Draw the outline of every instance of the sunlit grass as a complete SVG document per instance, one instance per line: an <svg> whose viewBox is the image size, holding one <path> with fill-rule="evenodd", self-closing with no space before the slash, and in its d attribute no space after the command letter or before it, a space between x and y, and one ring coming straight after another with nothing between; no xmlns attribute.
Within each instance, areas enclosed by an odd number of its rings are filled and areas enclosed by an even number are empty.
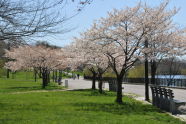
<svg viewBox="0 0 186 124"><path fill-rule="evenodd" d="M121 105L117 104L114 102L116 94L112 92L105 92L104 94L100 94L97 90L95 91L90 90L68 91L54 91L56 89L63 89L63 87L59 86L55 83L50 83L46 88L46 92L40 92L40 90L43 90L41 86L41 79L36 82L32 80L26 80L19 75L21 78L10 79L0 78L0 124L85 124L89 123L102 124L168 124L180 124L184 123L179 120L172 117L167 114L162 112L158 109L150 105L145 105L131 98L124 96L124 103ZM49 92L52 90L54 92Z"/></svg>

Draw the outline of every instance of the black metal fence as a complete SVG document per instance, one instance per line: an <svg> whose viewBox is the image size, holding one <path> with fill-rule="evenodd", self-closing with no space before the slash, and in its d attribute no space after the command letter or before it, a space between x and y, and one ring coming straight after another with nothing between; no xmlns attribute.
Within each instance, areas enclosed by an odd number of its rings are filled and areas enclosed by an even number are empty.
<svg viewBox="0 0 186 124"><path fill-rule="evenodd" d="M173 87L178 88L186 88L186 79L177 79L161 78L156 78L155 80L155 84L159 86ZM123 83L140 84L144 84L145 83L144 78L124 78L123 81ZM116 78L107 77L103 77L103 81L107 82L111 80L116 80ZM92 77L86 76L84 76L84 79L88 79L88 80L92 79ZM149 79L149 84L151 81L151 79ZM95 79L98 80L98 78Z"/></svg>
<svg viewBox="0 0 186 124"><path fill-rule="evenodd" d="M158 78L155 80L156 84L156 85L161 86L173 87L186 88L186 79L174 79L162 78Z"/></svg>

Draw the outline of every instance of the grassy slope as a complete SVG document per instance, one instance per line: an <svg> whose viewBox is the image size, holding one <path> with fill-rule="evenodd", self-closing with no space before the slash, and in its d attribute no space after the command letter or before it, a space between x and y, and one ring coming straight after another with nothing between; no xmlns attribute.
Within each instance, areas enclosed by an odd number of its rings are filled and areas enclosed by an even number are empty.
<svg viewBox="0 0 186 124"><path fill-rule="evenodd" d="M72 124L90 123L111 124L115 124L113 123L122 124L120 123L129 124L178 124L184 123L164 113L162 113L157 109L149 105L144 105L139 102L127 97L124 97L124 105L118 105L113 102L115 98L115 94L111 92L101 95L97 92L89 91L91 90L81 91L69 91L53 92L49 92L13 94L13 92L31 90L23 87L39 87L41 84L33 82L17 81L1 79L0 80L0 124L61 124L65 124L63 123ZM14 87L20 87L20 84L23 88L22 89L18 88L11 88Z"/></svg>

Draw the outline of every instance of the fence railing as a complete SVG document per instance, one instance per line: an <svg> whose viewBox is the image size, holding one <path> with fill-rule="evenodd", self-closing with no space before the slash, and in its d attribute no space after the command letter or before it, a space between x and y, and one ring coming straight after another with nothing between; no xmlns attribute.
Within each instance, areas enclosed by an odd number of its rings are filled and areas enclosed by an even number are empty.
<svg viewBox="0 0 186 124"><path fill-rule="evenodd" d="M174 79L162 78L158 78L155 80L156 84L156 85L160 86L175 87L186 88L186 79Z"/></svg>
<svg viewBox="0 0 186 124"><path fill-rule="evenodd" d="M160 86L173 87L178 88L186 88L186 79L177 79L161 78L157 78L155 80L155 84L158 86ZM123 83L140 84L144 84L145 83L144 78L124 78L123 81ZM106 82L110 81L111 80L116 80L116 78L107 77L103 77L103 79L102 80ZM92 79L92 77L86 76L84 76L84 79L88 79L88 80ZM151 85L151 78L149 78L149 82ZM96 79L97 80L98 80L97 76Z"/></svg>

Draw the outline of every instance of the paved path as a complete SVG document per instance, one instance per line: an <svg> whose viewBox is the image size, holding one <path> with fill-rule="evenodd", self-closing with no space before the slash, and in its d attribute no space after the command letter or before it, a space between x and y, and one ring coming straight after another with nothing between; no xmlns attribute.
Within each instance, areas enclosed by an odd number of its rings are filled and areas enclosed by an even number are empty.
<svg viewBox="0 0 186 124"><path fill-rule="evenodd" d="M81 78L79 80L76 78L75 80L71 79L67 79L68 81L69 89L84 89L91 88L92 82L88 80L83 80L85 79ZM143 97L145 96L145 86L143 85L135 85L127 84L123 84L124 89L123 90L124 93L133 93ZM182 89L172 89L174 93L175 97L175 99L182 100L182 101L186 101L186 90ZM149 87L149 91L150 97L151 99L151 91ZM107 89L108 89L108 85L106 82L105 87ZM96 83L96 87L98 86ZM64 83L64 80L63 81Z"/></svg>
<svg viewBox="0 0 186 124"><path fill-rule="evenodd" d="M63 84L61 85L65 86L65 82L64 84L65 80L68 80L68 88L71 89L88 89L89 88L90 90L91 86L91 83L92 85L91 81L85 80L84 79L80 77L80 79L75 78L77 79L73 80L75 79L64 79L62 80Z"/></svg>
<svg viewBox="0 0 186 124"><path fill-rule="evenodd" d="M137 85L126 84L122 85L124 86L124 92L130 93L134 93L141 96L146 96L144 95L145 93L145 86L143 85ZM174 94L175 98L176 99L184 101L186 101L186 90L182 89L172 89ZM149 89L150 99L152 96L150 87Z"/></svg>

